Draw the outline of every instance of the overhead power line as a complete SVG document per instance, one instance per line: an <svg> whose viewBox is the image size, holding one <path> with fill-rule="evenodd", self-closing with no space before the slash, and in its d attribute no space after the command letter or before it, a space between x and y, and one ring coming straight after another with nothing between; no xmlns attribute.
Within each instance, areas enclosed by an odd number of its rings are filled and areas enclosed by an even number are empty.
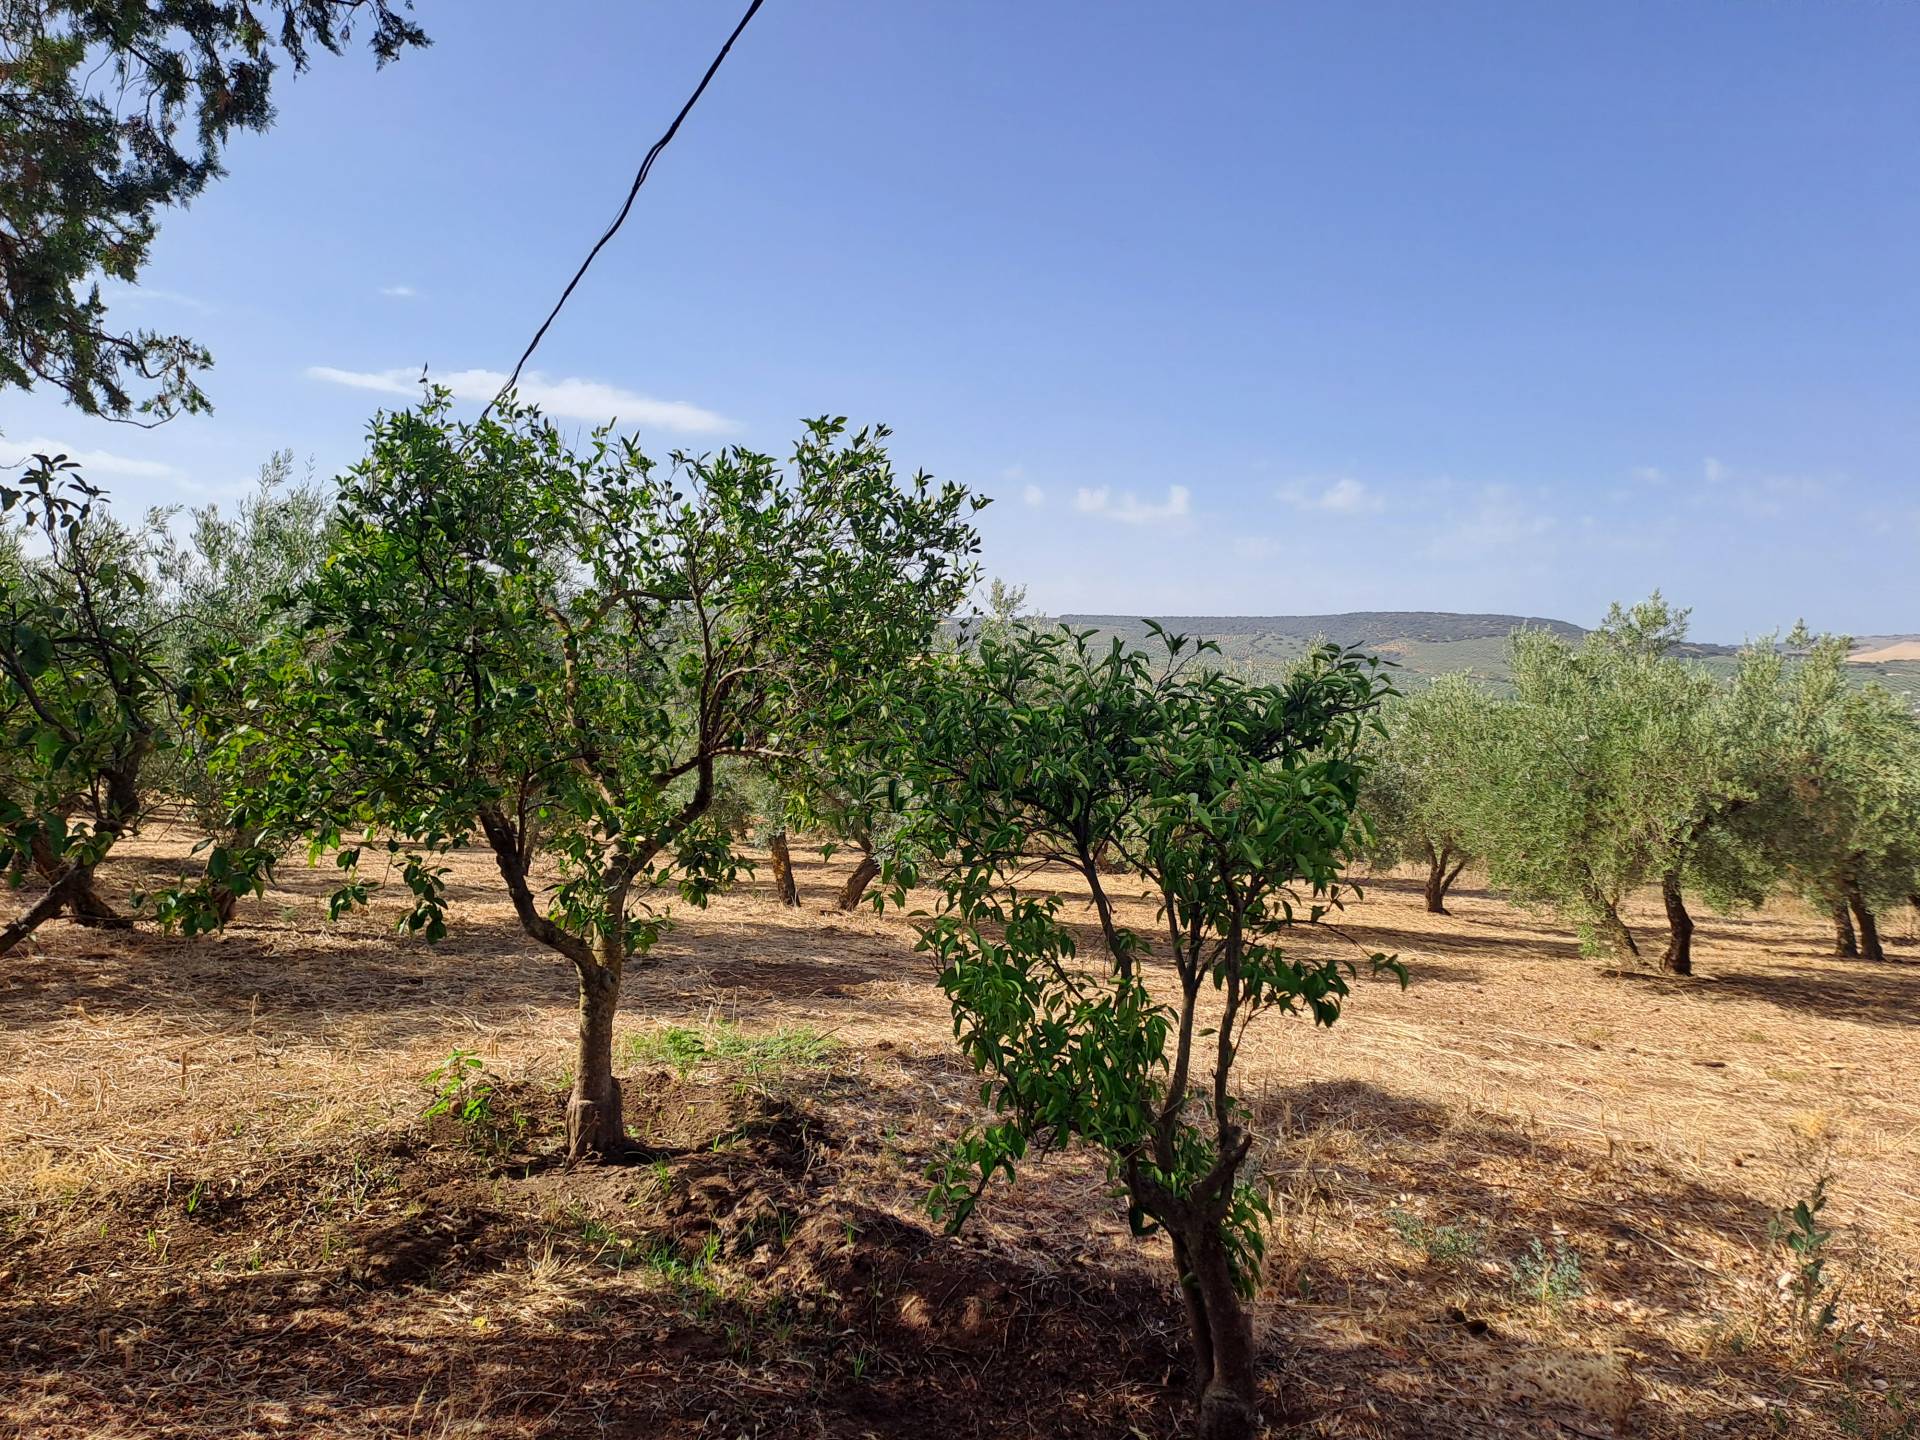
<svg viewBox="0 0 1920 1440"><path fill-rule="evenodd" d="M656 160L675 137L684 122L706 90L737 40L762 6L765 0L752 0L745 12L716 55L694 90L666 130L647 152L639 167L619 213L596 242L565 287L555 304L516 363L510 376L482 413L481 419L517 384L524 368L599 254L615 236L630 214L636 199Z"/></svg>

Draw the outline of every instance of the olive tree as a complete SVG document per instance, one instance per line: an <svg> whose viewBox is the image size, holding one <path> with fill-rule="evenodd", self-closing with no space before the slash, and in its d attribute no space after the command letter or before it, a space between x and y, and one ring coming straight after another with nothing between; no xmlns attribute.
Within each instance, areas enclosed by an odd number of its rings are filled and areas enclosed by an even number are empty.
<svg viewBox="0 0 1920 1440"><path fill-rule="evenodd" d="M339 853L343 906L365 897L352 830L397 854L416 901L405 922L433 938L445 930L441 853L476 836L489 850L523 931L572 965L580 990L577 1053L566 1118L570 1154L619 1158L629 1150L612 1058L613 1023L625 973L661 935L671 896L699 905L740 868L732 832L711 813L721 765L800 754L813 731L832 727L864 683L921 650L970 584L974 501L960 486L896 480L880 428L849 434L840 420L809 423L788 467L742 448L655 465L634 442L601 432L577 452L536 411L506 402L480 422L453 421L446 394L434 393L418 408L376 418L366 459L340 480L325 564L299 595L295 621L243 674L248 723L229 746L236 773L266 775L242 800L266 830L296 831Z"/></svg>
<svg viewBox="0 0 1920 1440"><path fill-rule="evenodd" d="M1806 900L1834 918L1837 953L1885 959L1877 914L1912 897L1920 864L1920 719L1907 704L1878 684L1852 685L1845 674L1849 642L1843 636L1811 636L1801 626L1786 640L1786 655L1772 654L1755 682L1769 686L1779 718L1777 758L1753 824L1756 840L1775 852Z"/></svg>
<svg viewBox="0 0 1920 1440"><path fill-rule="evenodd" d="M995 1119L958 1141L933 1196L934 1210L960 1225L998 1172L1010 1173L1029 1150L1082 1141L1103 1150L1137 1232L1169 1235L1189 1318L1201 1434L1223 1440L1255 1433L1256 1361L1246 1302L1260 1283L1266 1203L1247 1168L1253 1137L1232 1080L1250 1022L1263 1011L1303 1011L1326 1026L1339 1016L1350 966L1292 953L1287 937L1341 903L1354 841L1362 735L1386 687L1369 660L1325 647L1281 684L1260 686L1194 661L1197 647L1171 636L1160 658L1119 644L1096 651L1083 633L1015 626L918 666L889 708L900 734L893 759L916 797L909 812L917 857L888 865L896 902L909 880L932 878L941 895L920 942L936 958L963 1051L986 1080ZM1155 892L1163 928L1152 938L1125 920L1100 857L1111 849ZM1098 922L1093 950L1083 955L1047 867L1085 887Z"/></svg>
<svg viewBox="0 0 1920 1440"><path fill-rule="evenodd" d="M1367 821L1369 857L1381 864L1417 863L1425 866L1424 901L1427 912L1446 915L1446 894L1475 855L1474 800L1489 758L1488 747L1499 701L1469 675L1446 675L1381 707L1381 731L1369 744L1369 767L1360 805Z"/></svg>
<svg viewBox="0 0 1920 1440"><path fill-rule="evenodd" d="M1543 905L1572 916L1588 946L1604 948L1624 963L1640 963L1640 946L1619 912L1625 897L1644 884L1659 884L1669 925L1662 966L1676 975L1691 972L1693 921L1684 895L1695 884L1716 905L1760 902L1767 886L1762 856L1741 841L1733 819L1754 801L1765 753L1751 693L1726 687L1673 653L1686 635L1686 611L1674 609L1657 594L1630 609L1613 606L1605 622L1577 645L1547 631L1518 631L1512 642L1513 700L1496 712L1491 760L1478 793L1471 829L1482 839L1493 884L1523 903Z"/></svg>
<svg viewBox="0 0 1920 1440"><path fill-rule="evenodd" d="M240 890L260 888L262 867L284 850L291 839L282 833L267 851L268 838L259 822L235 810L228 797L235 784L223 752L232 729L245 723L245 714L229 705L236 692L220 668L254 641L289 596L316 575L326 553L326 523L332 500L325 488L310 480L294 481L291 451L280 451L260 468L257 488L226 510L215 504L190 509L184 542L169 537L155 563L166 587L170 623L164 641L165 662L182 698L173 742L159 758L153 783L190 810L207 856L205 877L193 890L165 892L154 898L158 919L192 933L210 930L231 918Z"/></svg>

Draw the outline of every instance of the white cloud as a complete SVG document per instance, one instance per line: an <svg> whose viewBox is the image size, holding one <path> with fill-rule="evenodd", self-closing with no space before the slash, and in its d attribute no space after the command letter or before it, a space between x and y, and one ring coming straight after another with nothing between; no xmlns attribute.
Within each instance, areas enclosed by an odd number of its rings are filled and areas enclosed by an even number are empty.
<svg viewBox="0 0 1920 1440"><path fill-rule="evenodd" d="M81 466L82 475L101 474L155 478L172 476L178 473L174 466L161 462L130 457L107 451L79 449L65 442L40 436L17 439L0 436L0 458L0 465L15 469L33 454L64 455Z"/></svg>
<svg viewBox="0 0 1920 1440"><path fill-rule="evenodd" d="M1190 492L1187 486L1172 485L1163 502L1143 502L1130 491L1115 497L1108 486L1079 488L1076 494L1075 507L1080 513L1100 516L1128 524L1147 524L1183 518L1190 514Z"/></svg>
<svg viewBox="0 0 1920 1440"><path fill-rule="evenodd" d="M180 291L145 285L138 285L116 280L110 280L102 283L103 294L111 303L122 304L156 303L175 306L202 313L212 313L215 307L200 298Z"/></svg>
<svg viewBox="0 0 1920 1440"><path fill-rule="evenodd" d="M1508 486L1490 485L1482 486L1472 509L1433 537L1426 549L1435 559L1474 560L1493 552L1536 549L1546 544L1557 523L1552 515L1529 509L1525 500Z"/></svg>
<svg viewBox="0 0 1920 1440"><path fill-rule="evenodd" d="M1282 488L1277 494L1278 498L1300 509L1346 514L1377 513L1384 509L1384 500L1371 492L1363 482L1349 477L1340 477L1322 486L1310 486L1297 482Z"/></svg>
<svg viewBox="0 0 1920 1440"><path fill-rule="evenodd" d="M1642 483L1656 485L1664 483L1665 477L1664 473L1658 466L1644 465L1635 467L1631 471L1632 478Z"/></svg>
<svg viewBox="0 0 1920 1440"><path fill-rule="evenodd" d="M1829 492L1832 482L1824 477L1799 474L1756 474L1743 469L1738 470L1710 456L1703 461L1703 474L1707 483L1716 488L1712 495L1696 494L1694 503L1702 508L1734 506L1753 519L1771 519L1781 517L1797 507L1815 504Z"/></svg>
<svg viewBox="0 0 1920 1440"><path fill-rule="evenodd" d="M405 284L395 284L380 287L379 294L391 298L409 299L417 296L418 292L413 286Z"/></svg>
<svg viewBox="0 0 1920 1440"><path fill-rule="evenodd" d="M1044 491L1036 485L1029 483L1023 487L1022 496L1023 503L1030 507L1038 507L1044 505L1046 497Z"/></svg>
<svg viewBox="0 0 1920 1440"><path fill-rule="evenodd" d="M344 386L390 394L411 396L419 393L419 374L410 370L392 370L381 372L355 372L328 366L309 366L305 373L310 378Z"/></svg>
<svg viewBox="0 0 1920 1440"><path fill-rule="evenodd" d="M599 381L577 378L551 379L539 372L527 372L522 375L517 391L523 401L536 405L548 416L603 422L611 420L689 433L715 433L731 428L730 420L689 402L661 400ZM350 371L328 366L309 366L307 377L352 388L412 397L420 394L420 373L408 367L371 372ZM430 380L449 389L457 399L484 402L491 400L508 378L504 372L472 369L429 375Z"/></svg>

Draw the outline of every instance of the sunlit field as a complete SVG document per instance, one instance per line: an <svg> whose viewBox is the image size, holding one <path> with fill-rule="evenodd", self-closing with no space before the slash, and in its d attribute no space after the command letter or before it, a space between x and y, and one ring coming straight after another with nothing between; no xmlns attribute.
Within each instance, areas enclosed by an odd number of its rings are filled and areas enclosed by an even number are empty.
<svg viewBox="0 0 1920 1440"><path fill-rule="evenodd" d="M436 947L392 934L393 902L329 925L325 875L293 864L217 938L192 943L48 924L0 970L0 1348L10 1375L0 1425L26 1436L1125 1435L1178 1428L1183 1324L1163 1242L1134 1243L1095 1156L1069 1148L993 1189L956 1239L923 1214L924 1167L979 1109L978 1081L954 1053L948 1006L908 918L831 909L847 864L795 848L801 906L777 905L762 876L681 923L630 978L616 1039L630 1122L653 1149L639 1164L568 1169L555 1160L575 1019L573 976L522 935L480 853L454 856L452 933ZM1888 964L1829 958L1830 933L1795 904L1701 922L1692 981L1609 973L1559 930L1460 881L1447 918L1426 915L1415 878L1381 875L1332 929L1299 940L1326 953L1397 952L1412 983L1362 979L1334 1031L1263 1016L1241 1064L1276 1218L1256 1318L1263 1370L1307 1435L1904 1435L1920 1364L1919 950L1909 921L1890 924ZM1797 1319L1777 1218L1827 1174L1836 1322L1811 1341ZM184 844L156 832L114 853L113 880L154 883L187 863ZM453 1051L474 1060L452 1112L427 1117ZM1125 920L1152 932L1151 907L1131 901ZM1651 924L1657 896L1628 912Z"/></svg>

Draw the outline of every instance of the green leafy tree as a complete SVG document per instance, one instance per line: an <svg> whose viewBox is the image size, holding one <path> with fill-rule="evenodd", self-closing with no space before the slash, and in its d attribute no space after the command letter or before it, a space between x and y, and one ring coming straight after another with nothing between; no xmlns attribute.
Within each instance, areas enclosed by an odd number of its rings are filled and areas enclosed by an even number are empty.
<svg viewBox="0 0 1920 1440"><path fill-rule="evenodd" d="M1447 675L1382 707L1382 732L1372 739L1362 810L1368 822L1368 852L1377 865L1416 863L1426 866L1424 898L1427 912L1445 915L1447 893L1475 854L1474 801L1490 759L1489 744L1500 702L1469 675Z"/></svg>
<svg viewBox="0 0 1920 1440"><path fill-rule="evenodd" d="M1834 917L1838 953L1885 959L1877 914L1913 895L1920 866L1920 720L1910 706L1878 684L1852 685L1845 674L1850 643L1844 636L1813 636L1800 626L1786 641L1787 655L1772 654L1754 682L1770 686L1778 716L1777 761L1752 826L1757 840L1775 853L1807 901Z"/></svg>
<svg viewBox="0 0 1920 1440"><path fill-rule="evenodd" d="M0 767L0 865L17 885L37 879L44 891L0 937L0 954L46 920L63 913L83 923L121 927L131 923L100 895L95 872L116 843L139 827L156 805L184 799L201 825L207 874L147 898L160 922L197 934L216 927L232 909L234 884L248 883L242 861L259 837L231 831L210 769L214 716L208 711L184 721L180 695L196 689L194 669L199 653L256 636L278 590L313 569L325 502L314 487L283 488L288 461L283 455L265 467L261 491L242 500L231 520L212 507L196 511L184 542L172 532L173 511L153 510L132 526L114 519L103 496L63 457L38 457L22 478L0 488L0 512L9 512L14 524L0 532L0 718L8 740Z"/></svg>
<svg viewBox="0 0 1920 1440"><path fill-rule="evenodd" d="M168 682L160 666L162 618L151 589L159 520L130 532L106 516L98 489L85 482L66 458L41 456L13 483L0 486L0 508L18 523L0 557L0 721L7 742L0 770L0 865L15 886L35 877L45 889L0 935L0 954L6 953L48 919L63 913L92 924L127 925L97 892L94 872L116 843L138 824L148 800L144 769L164 734Z"/></svg>
<svg viewBox="0 0 1920 1440"><path fill-rule="evenodd" d="M446 928L439 853L476 835L489 849L524 932L571 963L579 980L580 1029L567 1122L571 1154L616 1157L629 1150L612 1062L612 1027L624 975L662 934L670 897L700 905L741 866L730 827L711 813L723 765L801 754L812 732L834 728L862 685L922 651L970 584L974 501L960 486L896 480L879 429L848 434L841 421L812 421L787 467L740 448L657 466L632 442L601 433L578 454L536 412L505 402L480 423L454 423L441 393L417 409L376 419L366 460L341 480L326 564L301 594L301 630L269 647L245 683L251 728L235 732L235 773L266 775L245 803L266 829L303 833L339 853L342 906L365 897L357 866L364 843L395 853L416 902L405 923L433 938Z"/></svg>
<svg viewBox="0 0 1920 1440"><path fill-rule="evenodd" d="M1164 1228L1171 1240L1191 1325L1201 1434L1221 1440L1255 1433L1255 1350L1245 1302L1260 1284L1267 1202L1247 1170L1252 1139L1232 1075L1251 1020L1263 1011L1303 1012L1330 1026L1347 994L1348 966L1291 954L1286 937L1341 903L1354 832L1362 734L1385 689L1370 661L1327 647L1279 685L1256 685L1194 660L1196 647L1168 637L1163 657L1119 645L1096 652L1083 634L1018 626L918 667L889 705L899 732L893 761L916 796L911 831L942 898L921 939L939 963L962 1049L983 1075L996 1118L958 1143L933 1195L934 1210L959 1225L998 1172L1011 1172L1028 1151L1080 1140L1104 1150L1138 1233ZM1153 941L1122 921L1100 855L1111 848L1156 892L1165 931ZM1096 949L1082 955L1055 888L1033 877L1046 866L1068 872L1088 889L1099 924ZM889 866L896 902L923 867L910 859ZM1146 963L1158 946L1170 968L1151 984Z"/></svg>
<svg viewBox="0 0 1920 1440"><path fill-rule="evenodd" d="M326 527L332 501L324 486L292 480L292 453L282 450L262 465L257 488L225 512L217 504L191 509L186 541L168 540L156 561L173 621L166 633L162 656L186 703L176 722L174 742L158 756L152 783L190 809L208 856L204 885L155 897L157 917L194 934L229 920L241 889L258 888L269 840L260 825L235 811L228 798L234 786L224 755L229 734L246 723L246 713L222 705L237 693L221 668L257 639L292 594L316 576L327 551ZM282 833L271 856L282 853L290 839Z"/></svg>
<svg viewBox="0 0 1920 1440"><path fill-rule="evenodd" d="M1765 894L1764 868L1754 850L1741 845L1732 819L1754 801L1759 760L1750 695L1729 691L1674 653L1686 635L1686 612L1673 609L1658 594L1628 610L1619 606L1577 646L1547 631L1518 631L1512 642L1513 701L1497 711L1493 753L1470 825L1486 854L1493 884L1523 903L1544 905L1574 918L1588 947L1604 948L1624 963L1639 963L1640 946L1619 913L1624 898L1642 885L1660 884L1670 928L1663 966L1672 973L1691 973L1693 921L1684 901L1688 883L1699 883L1714 903L1757 903Z"/></svg>
<svg viewBox="0 0 1920 1440"><path fill-rule="evenodd" d="M269 128L275 75L283 65L303 70L316 50L340 53L361 21L381 64L427 39L398 4L369 0L10 0L0 7L0 367L0 388L51 384L84 412L118 418L203 411L208 405L195 376L212 362L205 349L186 337L115 327L99 290L99 277L134 283L146 262L162 210L187 204L221 173L222 151L234 134Z"/></svg>

